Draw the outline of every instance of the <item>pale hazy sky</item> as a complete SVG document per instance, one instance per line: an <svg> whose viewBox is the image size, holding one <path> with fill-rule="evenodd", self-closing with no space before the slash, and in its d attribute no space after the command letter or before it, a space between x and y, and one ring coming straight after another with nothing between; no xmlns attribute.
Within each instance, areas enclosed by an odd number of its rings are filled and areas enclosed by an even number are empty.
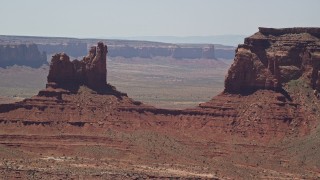
<svg viewBox="0 0 320 180"><path fill-rule="evenodd" d="M320 27L320 0L0 0L0 35L24 35L47 36L82 37L117 37L140 36L190 36L194 35L198 36L232 34L238 34L249 35L257 31L259 26L270 27L292 27L303 26Z"/></svg>

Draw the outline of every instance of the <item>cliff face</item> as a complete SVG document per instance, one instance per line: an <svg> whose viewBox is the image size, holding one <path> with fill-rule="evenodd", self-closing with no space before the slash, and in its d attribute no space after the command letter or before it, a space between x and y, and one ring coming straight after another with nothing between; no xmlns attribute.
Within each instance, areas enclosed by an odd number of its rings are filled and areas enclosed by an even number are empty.
<svg viewBox="0 0 320 180"><path fill-rule="evenodd" d="M306 78L311 86L318 91L320 90L320 36L320 28L289 28L283 29L259 28L259 32L245 39L244 44L239 45L236 51L234 62L228 72L225 82L225 92L241 92L250 91L258 89L266 89L281 90L283 83L300 78L301 77Z"/></svg>
<svg viewBox="0 0 320 180"><path fill-rule="evenodd" d="M15 65L24 65L36 68L42 66L43 64L47 64L47 60L46 53L40 53L36 44L6 44L4 45L0 45L0 67L3 67Z"/></svg>
<svg viewBox="0 0 320 180"><path fill-rule="evenodd" d="M93 46L90 50L88 55L84 57L81 61L78 60L70 61L70 58L64 53L55 54L52 58L50 65L50 68L48 78L48 86L52 85L52 83L56 83L57 85L76 84L80 85L84 84L92 88L101 88L105 87L106 83L106 58L108 50L106 45L101 42L99 42L97 46Z"/></svg>

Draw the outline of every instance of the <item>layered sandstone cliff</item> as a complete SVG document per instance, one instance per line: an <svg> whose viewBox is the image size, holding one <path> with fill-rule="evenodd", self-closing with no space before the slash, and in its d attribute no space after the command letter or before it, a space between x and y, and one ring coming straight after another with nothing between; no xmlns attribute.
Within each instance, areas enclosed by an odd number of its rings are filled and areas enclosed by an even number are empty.
<svg viewBox="0 0 320 180"><path fill-rule="evenodd" d="M315 89L319 91L320 89L320 39L320 28L289 28L283 29L259 28L259 32L245 39L244 44L239 45L236 51L234 62L228 72L225 82L225 92L244 92L259 89L267 89L280 90L283 84L291 80L297 79L301 77L308 79L310 85Z"/></svg>
<svg viewBox="0 0 320 180"><path fill-rule="evenodd" d="M43 64L47 64L47 59L46 54L45 52L41 53L40 52L36 44L0 44L0 67L3 67L15 65L23 65L37 68L38 67L42 66Z"/></svg>

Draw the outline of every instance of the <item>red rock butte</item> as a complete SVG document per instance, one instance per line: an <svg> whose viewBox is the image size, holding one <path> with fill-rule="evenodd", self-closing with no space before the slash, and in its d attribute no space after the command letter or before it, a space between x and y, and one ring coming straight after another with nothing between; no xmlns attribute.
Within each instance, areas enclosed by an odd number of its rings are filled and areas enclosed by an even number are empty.
<svg viewBox="0 0 320 180"><path fill-rule="evenodd" d="M107 77L106 68L106 57L108 52L107 48L108 47L101 42L99 42L97 46L93 46L90 50L88 55L84 57L82 61L76 60L70 61L70 58L64 53L55 54L52 58L48 78L48 86L57 85L63 86L68 85L68 86L73 85L85 85L91 88L96 89L106 88L106 75Z"/></svg>
<svg viewBox="0 0 320 180"><path fill-rule="evenodd" d="M160 109L133 100L106 83L106 61L107 47L99 42L97 47L91 48L89 54L81 61L70 61L66 54L55 54L51 62L47 88L34 97L16 103L0 105L0 149L0 154L14 165L1 171L7 177L16 177L29 178L30 170L36 170L34 174L48 178L76 177L93 178L156 178L189 177L227 179L292 178L303 178L314 179L319 177L320 147L319 141L320 133L320 106L318 93L320 89L320 28L288 28L282 29L260 28L258 32L245 39L244 43L238 46L234 60L225 79L225 91L195 108L180 110ZM22 153L24 158L10 155L10 151ZM53 158L54 164L47 159Z"/></svg>

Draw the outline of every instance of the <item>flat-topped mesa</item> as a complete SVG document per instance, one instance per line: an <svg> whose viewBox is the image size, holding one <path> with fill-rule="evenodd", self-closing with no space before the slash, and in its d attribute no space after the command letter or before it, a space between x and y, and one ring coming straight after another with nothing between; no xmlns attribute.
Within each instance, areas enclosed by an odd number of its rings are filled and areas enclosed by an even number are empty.
<svg viewBox="0 0 320 180"><path fill-rule="evenodd" d="M264 28L259 28L259 32L245 39L244 44L240 44L236 50L236 54L232 65L228 72L225 82L225 92L232 93L239 93L248 92L259 89L264 89L281 90L283 84L291 80L298 79L301 77L306 78L309 82L312 88L320 91L320 28L286 28L282 29Z"/></svg>
<svg viewBox="0 0 320 180"><path fill-rule="evenodd" d="M47 64L47 56L45 52L43 52L39 51L38 46L35 44L31 44L27 43L23 44L11 42L10 43L5 41L6 42L1 43L0 41L0 67L5 68L8 66L18 65L21 66L29 66L34 68L38 68L45 64Z"/></svg>
<svg viewBox="0 0 320 180"><path fill-rule="evenodd" d="M106 45L101 42L99 42L97 46L93 46L89 51L89 54L83 58L80 62L79 60L70 61L70 58L64 53L59 53L54 55L51 60L49 74L47 78L48 82L47 86L56 87L56 86L60 87L74 85L85 85L93 89L101 89L106 87L106 58L108 50Z"/></svg>

